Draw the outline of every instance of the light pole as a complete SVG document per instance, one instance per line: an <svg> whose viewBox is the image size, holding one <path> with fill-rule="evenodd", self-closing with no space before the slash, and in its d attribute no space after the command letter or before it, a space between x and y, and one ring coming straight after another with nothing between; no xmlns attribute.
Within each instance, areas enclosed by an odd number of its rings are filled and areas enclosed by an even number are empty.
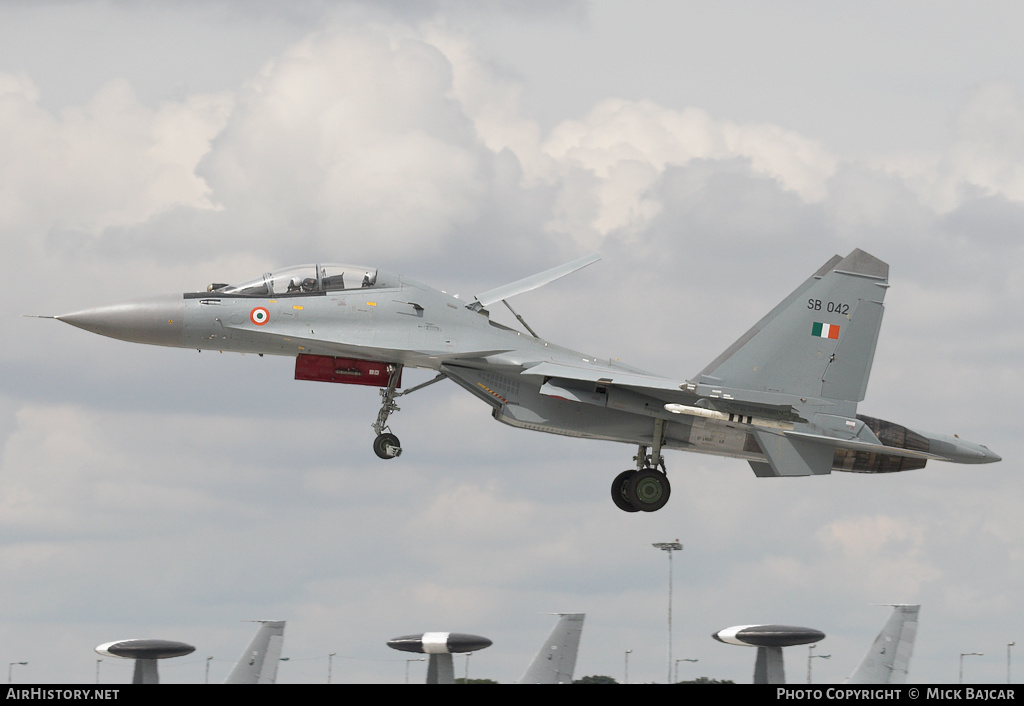
<svg viewBox="0 0 1024 706"><path fill-rule="evenodd" d="M206 664L205 665L205 679L204 683L209 685L209 675L210 663L213 658L212 656L208 656L205 660Z"/></svg>
<svg viewBox="0 0 1024 706"><path fill-rule="evenodd" d="M95 683L98 684L100 683L100 665L103 659L96 659L96 666Z"/></svg>
<svg viewBox="0 0 1024 706"><path fill-rule="evenodd" d="M699 661L698 659L680 658L675 660L675 677L674 682L678 682L678 666L679 662L686 662L695 663Z"/></svg>
<svg viewBox="0 0 1024 706"><path fill-rule="evenodd" d="M1011 683L1011 648L1015 645L1015 641L1007 643L1007 684Z"/></svg>
<svg viewBox="0 0 1024 706"><path fill-rule="evenodd" d="M625 665L624 684L628 684L628 674L629 656L633 649L626 649L625 652Z"/></svg>
<svg viewBox="0 0 1024 706"><path fill-rule="evenodd" d="M412 658L404 660L406 661L405 669L405 683L409 685L409 663L414 661L419 662L426 661L426 658Z"/></svg>
<svg viewBox="0 0 1024 706"><path fill-rule="evenodd" d="M29 663L26 661L19 661L17 662L13 662L9 663L8 674L8 684L12 684L12 670L14 665L26 665Z"/></svg>
<svg viewBox="0 0 1024 706"><path fill-rule="evenodd" d="M971 653L960 653L960 661L959 680L959 684L963 684L963 658L966 656L983 656L983 653L969 652Z"/></svg>
<svg viewBox="0 0 1024 706"><path fill-rule="evenodd" d="M809 646L809 650L807 674L807 683L812 684L812 666L811 659L816 658L829 659L831 655L814 655L813 650L817 647L816 643Z"/></svg>
<svg viewBox="0 0 1024 706"><path fill-rule="evenodd" d="M330 684L332 679L332 669L333 657L337 654L333 652L329 653L328 672L327 679L327 683Z"/></svg>
<svg viewBox="0 0 1024 706"><path fill-rule="evenodd" d="M673 575L672 568L672 555L674 551L678 551L683 549L683 545L677 539L675 542L663 543L654 543L651 545L668 553L669 561L668 602L667 620L668 624L667 655L667 683L671 683L672 679L672 582Z"/></svg>

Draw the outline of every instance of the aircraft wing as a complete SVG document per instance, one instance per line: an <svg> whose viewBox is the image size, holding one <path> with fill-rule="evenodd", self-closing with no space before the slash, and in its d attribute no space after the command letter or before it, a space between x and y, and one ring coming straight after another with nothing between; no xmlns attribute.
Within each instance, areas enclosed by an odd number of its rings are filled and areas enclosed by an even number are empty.
<svg viewBox="0 0 1024 706"><path fill-rule="evenodd" d="M670 394L673 398L682 391L678 381L619 368L597 364L587 367L579 367L562 363L544 362L528 368L521 374L551 378L557 378L599 384L612 385L648 392L653 395ZM693 399L693 394L687 395L687 399Z"/></svg>
<svg viewBox="0 0 1024 706"><path fill-rule="evenodd" d="M475 300L483 307L535 289L574 272L598 261L601 257L596 254L592 254L531 276L476 295Z"/></svg>
<svg viewBox="0 0 1024 706"><path fill-rule="evenodd" d="M819 414L809 414L810 420L802 418L799 400L783 394L719 387L704 383L682 382L599 361L581 360L579 364L546 361L527 368L520 374L543 378L540 394L580 403L653 413L652 407L663 406L668 412L747 424L765 458L764 462L752 461L751 466L757 476L800 476L832 473L836 451L841 450L919 460L958 460L952 454L958 448L952 444L926 446L922 449L882 444L866 427L863 420Z"/></svg>
<svg viewBox="0 0 1024 706"><path fill-rule="evenodd" d="M665 404L691 406L699 404L721 412L759 416L775 419L800 420L799 416L788 396L754 391L734 390L702 384L695 384L662 377L624 367L594 361L580 365L551 362L545 362L534 365L523 371L522 375L539 376L550 380L550 384L558 388L558 380L617 388Z"/></svg>
<svg viewBox="0 0 1024 706"><path fill-rule="evenodd" d="M887 455L921 459L950 461L954 459L947 456L911 449L888 446L859 441L855 439L843 439L830 436L791 431L786 431L782 434L792 440L806 442L829 447L831 449L839 448L870 453L883 453Z"/></svg>

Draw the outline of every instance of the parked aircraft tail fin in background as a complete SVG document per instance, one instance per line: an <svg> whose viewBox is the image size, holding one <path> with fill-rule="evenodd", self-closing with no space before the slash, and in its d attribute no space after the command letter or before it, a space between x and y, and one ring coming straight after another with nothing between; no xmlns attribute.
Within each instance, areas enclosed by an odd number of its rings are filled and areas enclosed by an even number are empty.
<svg viewBox="0 0 1024 706"><path fill-rule="evenodd" d="M581 613L563 613L550 634L519 681L520 684L547 684L572 683L585 614Z"/></svg>
<svg viewBox="0 0 1024 706"><path fill-rule="evenodd" d="M917 631L920 605L893 605L893 612L856 669L847 682L853 684L905 684Z"/></svg>
<svg viewBox="0 0 1024 706"><path fill-rule="evenodd" d="M255 621L261 624L256 634L242 654L224 683L229 684L274 684L283 647L283 638L285 621Z"/></svg>
<svg viewBox="0 0 1024 706"><path fill-rule="evenodd" d="M888 286L888 265L858 248L844 258L834 256L701 372L698 381L733 388L837 400L856 403L864 399L882 318L885 291Z"/></svg>

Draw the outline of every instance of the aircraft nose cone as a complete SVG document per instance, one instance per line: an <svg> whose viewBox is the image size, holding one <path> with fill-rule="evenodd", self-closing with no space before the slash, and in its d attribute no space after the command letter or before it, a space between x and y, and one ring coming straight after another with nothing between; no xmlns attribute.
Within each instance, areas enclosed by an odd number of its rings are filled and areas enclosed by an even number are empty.
<svg viewBox="0 0 1024 706"><path fill-rule="evenodd" d="M986 462L998 462L1002 460L1001 456L993 452L985 446L980 446L983 450Z"/></svg>
<svg viewBox="0 0 1024 706"><path fill-rule="evenodd" d="M135 300L123 303L89 309L55 317L59 320L79 328L102 335L126 341L156 345L181 347L183 343L183 325L184 303L182 295L165 295L158 297Z"/></svg>

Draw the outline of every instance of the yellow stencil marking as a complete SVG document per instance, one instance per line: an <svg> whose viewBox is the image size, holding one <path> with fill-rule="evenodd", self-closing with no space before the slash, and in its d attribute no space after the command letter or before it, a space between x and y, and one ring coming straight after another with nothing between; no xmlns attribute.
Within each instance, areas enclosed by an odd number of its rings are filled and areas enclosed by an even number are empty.
<svg viewBox="0 0 1024 706"><path fill-rule="evenodd" d="M481 383L477 385L495 397L503 402L503 403L508 404L508 400L493 390Z"/></svg>

